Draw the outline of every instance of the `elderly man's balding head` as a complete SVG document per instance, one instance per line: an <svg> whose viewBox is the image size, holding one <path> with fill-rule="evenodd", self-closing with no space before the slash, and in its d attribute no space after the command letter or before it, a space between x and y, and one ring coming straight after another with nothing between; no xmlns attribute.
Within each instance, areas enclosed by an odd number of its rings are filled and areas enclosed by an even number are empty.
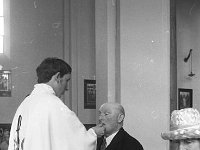
<svg viewBox="0 0 200 150"><path fill-rule="evenodd" d="M123 106L121 104L114 102L109 102L102 104L100 108L101 109L103 107L107 107L108 109L108 107L114 110L118 113L124 114L125 116L125 112Z"/></svg>
<svg viewBox="0 0 200 150"><path fill-rule="evenodd" d="M105 128L105 136L108 136L118 131L123 125L123 121L125 116L125 112L123 106L121 104L112 102L107 102L109 103L105 103L100 107L99 112L99 121Z"/></svg>

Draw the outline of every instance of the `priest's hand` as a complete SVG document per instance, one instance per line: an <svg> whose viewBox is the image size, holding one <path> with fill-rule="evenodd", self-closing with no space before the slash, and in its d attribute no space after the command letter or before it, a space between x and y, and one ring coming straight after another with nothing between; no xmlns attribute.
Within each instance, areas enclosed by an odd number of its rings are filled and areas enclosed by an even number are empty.
<svg viewBox="0 0 200 150"><path fill-rule="evenodd" d="M98 138L99 137L100 137L104 135L105 128L104 127L102 124L99 124L94 127L91 128L95 131L95 132Z"/></svg>

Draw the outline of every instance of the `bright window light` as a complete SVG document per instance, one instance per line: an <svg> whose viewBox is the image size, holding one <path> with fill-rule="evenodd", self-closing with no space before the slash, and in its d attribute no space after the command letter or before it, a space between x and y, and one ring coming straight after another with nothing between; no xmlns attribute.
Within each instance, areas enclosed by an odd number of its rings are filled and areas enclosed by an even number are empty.
<svg viewBox="0 0 200 150"><path fill-rule="evenodd" d="M4 41L3 43L4 39L3 36L0 36L0 53L3 53L4 43L3 45Z"/></svg>
<svg viewBox="0 0 200 150"><path fill-rule="evenodd" d="M4 35L4 17L0 17L0 35Z"/></svg>
<svg viewBox="0 0 200 150"><path fill-rule="evenodd" d="M0 0L0 53L3 53L4 51L4 11L3 0Z"/></svg>
<svg viewBox="0 0 200 150"><path fill-rule="evenodd" d="M3 16L4 12L3 14L3 0L0 0L0 16Z"/></svg>

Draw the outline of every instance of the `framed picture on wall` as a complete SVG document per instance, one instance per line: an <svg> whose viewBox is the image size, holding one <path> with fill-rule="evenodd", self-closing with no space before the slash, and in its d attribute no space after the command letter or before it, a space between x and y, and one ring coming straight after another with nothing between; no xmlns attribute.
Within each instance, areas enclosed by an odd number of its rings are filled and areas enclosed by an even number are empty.
<svg viewBox="0 0 200 150"><path fill-rule="evenodd" d="M84 79L84 109L96 109L96 80L92 80Z"/></svg>
<svg viewBox="0 0 200 150"><path fill-rule="evenodd" d="M190 89L179 88L178 91L178 109L189 108L191 108L193 105L193 91L194 90Z"/></svg>
<svg viewBox="0 0 200 150"><path fill-rule="evenodd" d="M12 88L11 83L11 71L9 70L0 70L0 97L11 97L11 86Z"/></svg>
<svg viewBox="0 0 200 150"><path fill-rule="evenodd" d="M11 124L0 124L0 141L1 143L4 139L4 136L7 136L5 135L9 136L10 134L10 132Z"/></svg>

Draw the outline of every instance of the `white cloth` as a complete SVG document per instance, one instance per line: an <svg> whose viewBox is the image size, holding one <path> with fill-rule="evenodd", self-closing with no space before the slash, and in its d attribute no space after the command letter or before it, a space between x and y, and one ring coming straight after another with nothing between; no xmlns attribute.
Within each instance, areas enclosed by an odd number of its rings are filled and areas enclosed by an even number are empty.
<svg viewBox="0 0 200 150"><path fill-rule="evenodd" d="M70 110L59 98L55 96L55 93L51 87L45 84L36 84L31 94L27 97L25 99L21 104L17 110L12 123L9 142L9 146L8 150L16 150L17 144L17 134L16 129L17 131L18 118L20 114L22 116L20 129L19 134L20 143L19 150L96 150L96 141L97 137L93 129L87 131L84 126L79 120L75 113Z"/></svg>

